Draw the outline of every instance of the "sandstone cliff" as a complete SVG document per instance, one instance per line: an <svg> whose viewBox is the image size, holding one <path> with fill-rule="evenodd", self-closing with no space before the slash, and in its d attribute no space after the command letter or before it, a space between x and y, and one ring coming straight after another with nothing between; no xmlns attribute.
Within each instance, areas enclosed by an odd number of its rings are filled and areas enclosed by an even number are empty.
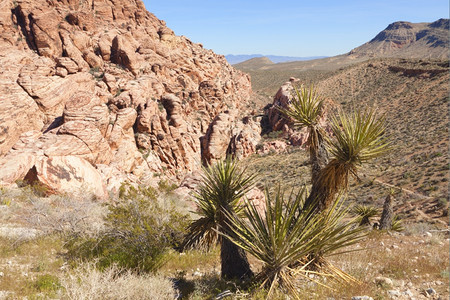
<svg viewBox="0 0 450 300"><path fill-rule="evenodd" d="M201 153L216 153L203 159L209 161L224 156L232 141L235 149L241 149L240 155L249 154L243 150L258 142L237 138L241 135L251 136L246 128L255 124L241 122L242 113L251 95L250 77L232 68L224 58L182 36L176 36L164 23L146 10L141 0L7 0L0 3L0 94L1 99L0 122L0 182L11 183L22 179L38 181L57 191L64 190L51 182L65 180L72 183L80 181L77 187L88 184L100 196L105 192L105 184L109 188L117 187L122 180L144 181L157 175L174 175L198 169L202 160ZM240 111L222 122L220 131L212 122L228 111ZM225 135L204 136L208 132L226 131ZM80 178L102 178L102 182L96 179L84 180Z"/></svg>

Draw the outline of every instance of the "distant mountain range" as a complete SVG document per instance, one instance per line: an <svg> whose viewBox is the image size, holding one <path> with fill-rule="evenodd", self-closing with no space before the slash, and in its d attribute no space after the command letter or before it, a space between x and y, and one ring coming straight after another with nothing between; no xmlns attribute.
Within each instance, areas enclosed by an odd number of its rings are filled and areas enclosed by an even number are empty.
<svg viewBox="0 0 450 300"><path fill-rule="evenodd" d="M261 57L267 57L271 62L276 63L295 61L302 61L318 59L327 57L325 56L320 56L302 57L282 56L270 55L254 54L250 54L234 55L230 54L225 56L226 60L231 64L237 64L245 61L251 59Z"/></svg>
<svg viewBox="0 0 450 300"><path fill-rule="evenodd" d="M246 61L234 65L234 67L247 72L251 70L266 70L270 69L275 70L306 70L310 69L319 70L330 70L343 67L373 58L438 59L449 59L449 19L440 19L431 23L414 23L401 21L390 24L370 41L356 48L345 54L336 56L317 59L301 60L277 63L269 57L254 57Z"/></svg>

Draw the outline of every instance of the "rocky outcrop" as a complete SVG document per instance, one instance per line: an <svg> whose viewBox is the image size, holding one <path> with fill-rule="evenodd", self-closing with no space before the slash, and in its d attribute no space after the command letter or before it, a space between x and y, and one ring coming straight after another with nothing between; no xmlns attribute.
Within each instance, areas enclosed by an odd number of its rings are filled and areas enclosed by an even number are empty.
<svg viewBox="0 0 450 300"><path fill-rule="evenodd" d="M210 125L206 133L202 138L201 142L203 163L210 164L223 159L228 155L231 155L238 159L241 159L251 154L256 152L256 146L259 142L261 138L260 134L261 132L260 120L254 122L249 116L242 119L237 118L239 112L235 110L227 110L216 117Z"/></svg>
<svg viewBox="0 0 450 300"><path fill-rule="evenodd" d="M291 102L292 94L295 91L290 81L283 84L279 89L275 95L272 105L267 108L267 114L270 126L270 131L278 131L282 130L285 126L290 124L290 120L286 118L284 114L280 112L279 108L287 108Z"/></svg>
<svg viewBox="0 0 450 300"><path fill-rule="evenodd" d="M93 168L89 172L97 172L105 182L117 187L114 177L141 180L153 178L152 173L175 176L198 169L202 160L201 139L210 141L205 149L215 159L224 156L228 150L242 157L253 151L253 144L259 133L256 123L244 124L245 106L251 94L250 77L232 68L221 55L217 55L184 37L177 36L160 20L145 10L142 0L89 0L85 1L7 0L0 3L0 93L2 97L0 116L0 181L11 182L23 178L29 169L44 170L41 162L58 162L58 166L68 169L75 160L78 167L88 164ZM228 127L223 148L215 135L208 137L207 131L212 121L227 110L238 110L239 114L223 122L222 127ZM58 191L59 187L50 187L54 180L43 180L39 172L33 178L46 183L50 188Z"/></svg>

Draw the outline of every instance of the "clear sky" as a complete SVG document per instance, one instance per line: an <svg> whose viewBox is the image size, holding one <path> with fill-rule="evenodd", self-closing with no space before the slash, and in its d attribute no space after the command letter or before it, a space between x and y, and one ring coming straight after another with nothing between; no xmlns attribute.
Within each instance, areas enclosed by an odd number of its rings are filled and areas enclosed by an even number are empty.
<svg viewBox="0 0 450 300"><path fill-rule="evenodd" d="M157 1L143 0L147 9L161 19L178 35L184 35L194 42L203 44L205 48L211 49L220 54L255 54L293 56L332 56L345 53L371 39L391 23L396 21L423 22L432 22L440 18L449 18L449 0L313 0L307 1L297 0L261 0L257 1L243 0L163 0Z"/></svg>

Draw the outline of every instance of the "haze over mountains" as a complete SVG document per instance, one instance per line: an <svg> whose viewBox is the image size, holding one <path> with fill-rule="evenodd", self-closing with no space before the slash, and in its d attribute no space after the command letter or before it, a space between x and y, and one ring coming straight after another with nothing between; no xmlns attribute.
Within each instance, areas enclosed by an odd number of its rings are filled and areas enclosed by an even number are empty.
<svg viewBox="0 0 450 300"><path fill-rule="evenodd" d="M300 61L318 59L327 57L325 56L316 56L304 57L282 56L273 55L251 54L244 54L238 55L228 54L230 55L225 55L226 60L232 65L240 63L250 59L257 58L265 57L269 59L271 62L276 63L295 61Z"/></svg>

